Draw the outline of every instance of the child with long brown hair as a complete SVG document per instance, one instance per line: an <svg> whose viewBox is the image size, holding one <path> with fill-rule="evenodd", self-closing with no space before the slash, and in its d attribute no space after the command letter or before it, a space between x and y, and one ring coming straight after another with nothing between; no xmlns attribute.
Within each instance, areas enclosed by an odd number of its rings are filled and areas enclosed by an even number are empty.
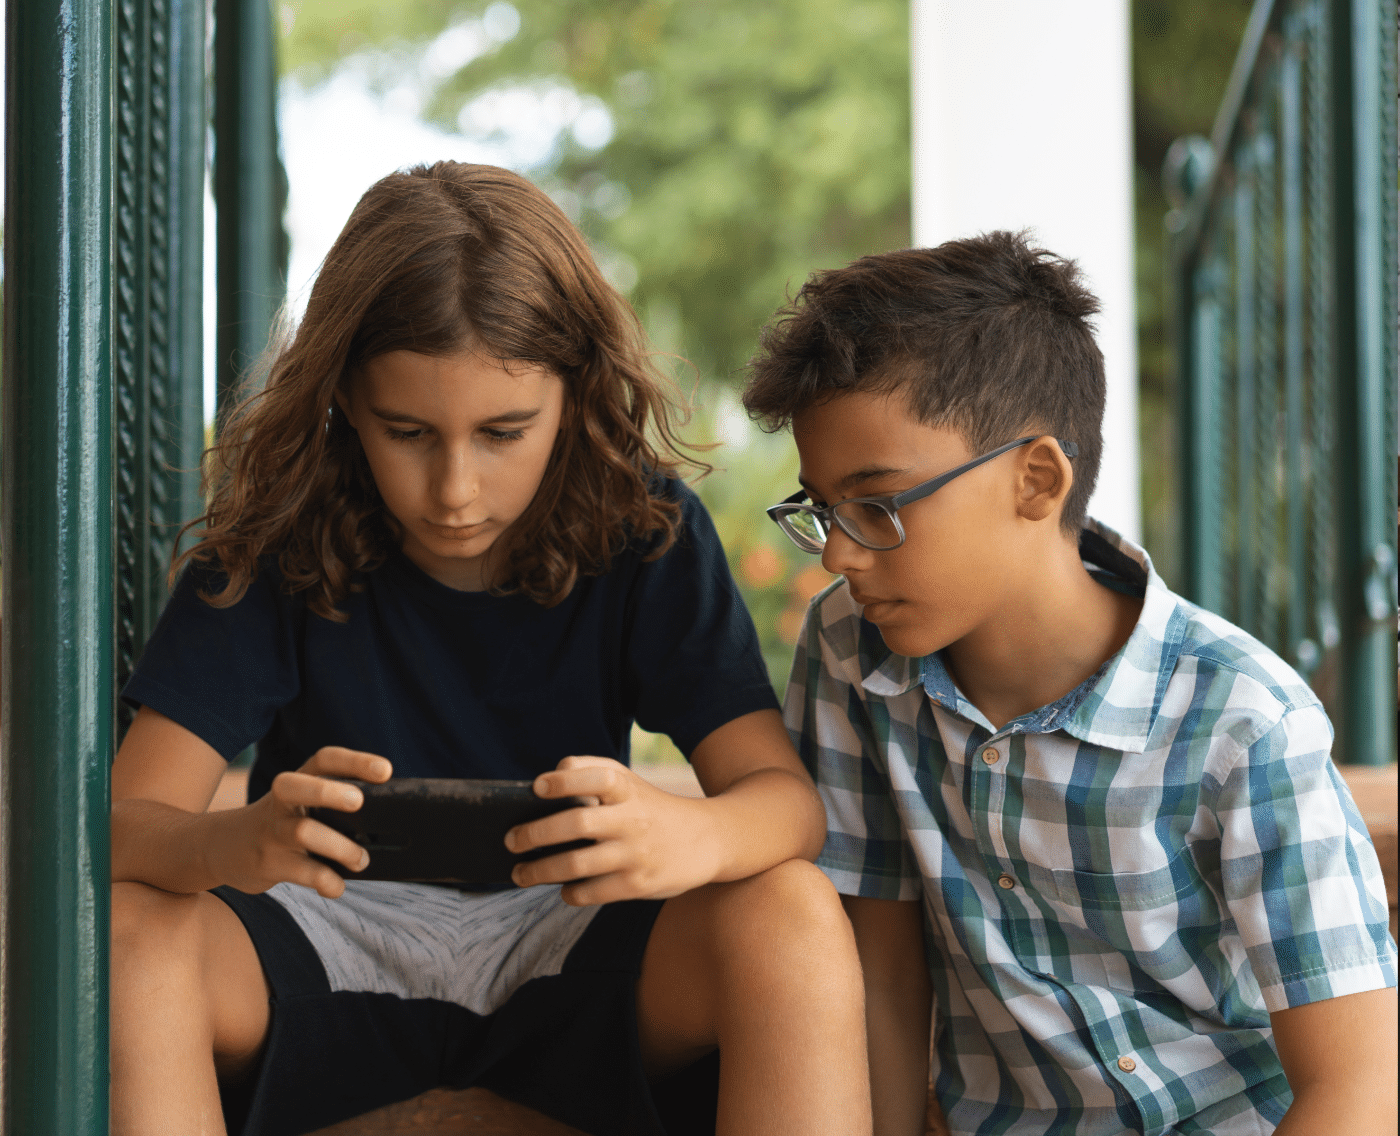
<svg viewBox="0 0 1400 1136"><path fill-rule="evenodd" d="M825 838L824 811L783 729L756 640L709 518L679 476L668 402L650 368L636 316L600 276L582 239L546 196L521 177L490 167L442 163L388 176L366 193L325 261L294 339L274 357L265 388L228 423L213 456L213 492L169 604L123 696L140 708L113 764L112 1125L113 1133L302 1133L438 1085L484 1085L589 1132L867 1133L870 1128L861 983L854 941L834 890L810 863ZM516 867L517 889L489 892L344 879L312 853L362 870L364 850L306 815L312 806L354 811L363 795L341 778L381 782L391 775L532 779L540 797L592 796L600 803L518 827L507 839L516 852L587 837L593 844ZM690 800L654 789L626 767L632 721L669 734L690 759L707 797ZM206 812L228 758L257 743L246 808Z"/></svg>

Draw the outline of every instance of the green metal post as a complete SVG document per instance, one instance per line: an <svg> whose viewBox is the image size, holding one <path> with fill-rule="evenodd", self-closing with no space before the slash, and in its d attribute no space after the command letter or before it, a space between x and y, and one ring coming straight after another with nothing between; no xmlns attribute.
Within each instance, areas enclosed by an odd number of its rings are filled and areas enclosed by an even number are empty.
<svg viewBox="0 0 1400 1136"><path fill-rule="evenodd" d="M3 1131L26 1136L96 1136L107 1131L108 1071L106 1002L109 883L108 770L112 739L112 510L110 329L112 6L100 0L10 0L6 7L5 235L4 254L3 688L0 692L0 813L3 920Z"/></svg>
<svg viewBox="0 0 1400 1136"><path fill-rule="evenodd" d="M121 688L167 597L166 575L179 525L200 513L199 461L203 443L202 310L205 135L205 16L203 0L139 0L117 6L115 305L117 571L116 681Z"/></svg>
<svg viewBox="0 0 1400 1136"><path fill-rule="evenodd" d="M1395 672L1395 348L1396 338L1394 237L1385 234L1395 223L1395 14L1393 0L1335 0L1332 5L1337 257L1337 345L1340 400L1340 565L1342 588L1341 682L1345 698L1339 750L1351 763L1384 764L1395 760L1394 676Z"/></svg>
<svg viewBox="0 0 1400 1136"><path fill-rule="evenodd" d="M286 179L279 158L275 116L276 96L275 42L269 0L215 0L214 194L217 211L217 372L219 421L237 398L241 380L266 347L270 328L284 296L287 242L281 219L286 196Z"/></svg>
<svg viewBox="0 0 1400 1136"><path fill-rule="evenodd" d="M1281 63L1280 88L1280 125L1283 215L1282 223L1284 268L1283 281L1284 467L1285 557L1289 593L1281 636L1284 657L1300 667L1313 660L1312 649L1300 647L1305 635L1307 604L1304 462L1316 463L1316 455L1310 455L1304 445L1304 310L1301 64L1298 55L1296 21L1292 21Z"/></svg>

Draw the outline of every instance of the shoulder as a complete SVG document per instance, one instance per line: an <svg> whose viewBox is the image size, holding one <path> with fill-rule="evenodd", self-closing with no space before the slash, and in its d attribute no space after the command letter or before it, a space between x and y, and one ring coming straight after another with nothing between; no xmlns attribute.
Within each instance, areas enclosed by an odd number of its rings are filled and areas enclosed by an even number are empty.
<svg viewBox="0 0 1400 1136"><path fill-rule="evenodd" d="M648 480L648 494L658 500L673 503L679 506L683 524L693 524L696 518L703 517L708 521L709 515L698 493L680 477L674 474L655 474Z"/></svg>
<svg viewBox="0 0 1400 1136"><path fill-rule="evenodd" d="M1175 617L1180 624L1180 644L1171 681L1190 690L1190 703L1202 728L1228 736L1242 748L1250 747L1273 731L1305 729L1325 734L1325 744L1330 745L1331 727L1316 695L1297 671L1253 635L1223 618L1170 593L1178 606Z"/></svg>
<svg viewBox="0 0 1400 1136"><path fill-rule="evenodd" d="M1137 626L1106 679L1101 701L1117 711L1104 717L1120 724L1129 735L1147 725L1160 744L1178 745L1187 734L1195 739L1220 741L1223 752L1248 747L1276 731L1297 734L1310 748L1330 748L1331 730L1317 697L1297 671L1251 633L1174 593L1157 573L1145 551L1102 524L1090 520L1080 541L1085 564L1140 587L1144 602Z"/></svg>
<svg viewBox="0 0 1400 1136"><path fill-rule="evenodd" d="M643 538L629 538L625 551L646 560L675 559L698 552L712 559L724 557L724 550L713 520L698 493L681 478L673 474L655 474L648 480L648 494L652 499L678 508L671 530L654 531Z"/></svg>
<svg viewBox="0 0 1400 1136"><path fill-rule="evenodd" d="M227 591L230 580L229 573L217 557L191 559L183 570L175 585L174 596L185 594L216 608L249 607L264 605L304 604L304 593L295 591L288 585L275 554L270 553L259 557L254 571L241 595L231 604L211 602Z"/></svg>

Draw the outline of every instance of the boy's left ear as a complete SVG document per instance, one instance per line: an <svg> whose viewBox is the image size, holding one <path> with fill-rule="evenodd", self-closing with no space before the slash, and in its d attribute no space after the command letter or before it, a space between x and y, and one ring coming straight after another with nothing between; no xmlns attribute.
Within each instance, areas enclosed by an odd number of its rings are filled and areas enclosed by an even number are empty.
<svg viewBox="0 0 1400 1136"><path fill-rule="evenodd" d="M1070 461L1052 435L1043 435L1025 447L1019 461L1016 504L1018 515L1028 520L1040 521L1060 512L1073 482L1073 470Z"/></svg>

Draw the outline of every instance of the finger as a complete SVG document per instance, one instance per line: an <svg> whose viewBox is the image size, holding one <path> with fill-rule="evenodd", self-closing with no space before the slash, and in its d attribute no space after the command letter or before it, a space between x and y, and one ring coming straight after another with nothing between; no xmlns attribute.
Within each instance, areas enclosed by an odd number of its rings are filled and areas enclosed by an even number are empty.
<svg viewBox="0 0 1400 1136"><path fill-rule="evenodd" d="M327 746L320 749L302 765L300 772L322 776L354 778L378 783L388 780L392 774L392 765L387 759L379 755L335 746Z"/></svg>
<svg viewBox="0 0 1400 1136"><path fill-rule="evenodd" d="M627 767L615 759L588 755L572 755L561 759L556 768L560 770L565 770L590 767L600 767L615 766L621 768Z"/></svg>
<svg viewBox="0 0 1400 1136"><path fill-rule="evenodd" d="M537 860L516 864L512 872L512 880L519 886L524 887L554 883L567 883L589 877L618 871L626 862L627 854L620 842L612 841L560 853Z"/></svg>
<svg viewBox="0 0 1400 1136"><path fill-rule="evenodd" d="M340 874L333 869L312 859L304 853L288 848L273 856L264 866L262 878L257 883L255 890L264 891L283 881L314 890L326 898L338 898L344 891L344 882ZM236 885L245 890L249 890L249 882Z"/></svg>
<svg viewBox="0 0 1400 1136"><path fill-rule="evenodd" d="M343 895L345 888L345 881L336 871L305 856L301 856L299 865L290 873L288 881L314 890L320 895L326 898L338 898Z"/></svg>
<svg viewBox="0 0 1400 1136"><path fill-rule="evenodd" d="M672 890L657 890L646 887L641 879L631 872L618 871L568 883L561 888L561 897L567 904L577 907L591 906L631 899L667 899L684 893L685 888L676 888Z"/></svg>
<svg viewBox="0 0 1400 1136"><path fill-rule="evenodd" d="M288 808L308 808L323 807L345 812L353 812L359 809L363 803L363 794L359 788L326 777L300 772L287 771L279 774L274 778L271 789L274 799L280 804Z"/></svg>
<svg viewBox="0 0 1400 1136"><path fill-rule="evenodd" d="M367 850L354 841L318 821L304 817L296 820L291 834L293 843L305 851L318 854L337 861L353 872L361 872L368 867L370 858Z"/></svg>
<svg viewBox="0 0 1400 1136"><path fill-rule="evenodd" d="M626 767L612 760L584 758L566 758L559 769L538 776L534 783L534 791L540 798L551 799L568 796L595 797L603 804L617 804L634 797L638 778ZM565 762L590 762L562 768Z"/></svg>
<svg viewBox="0 0 1400 1136"><path fill-rule="evenodd" d="M537 820L518 825L508 831L505 836L505 844L508 850L519 853L579 839L601 840L617 835L618 819L613 811L594 806L568 809Z"/></svg>

